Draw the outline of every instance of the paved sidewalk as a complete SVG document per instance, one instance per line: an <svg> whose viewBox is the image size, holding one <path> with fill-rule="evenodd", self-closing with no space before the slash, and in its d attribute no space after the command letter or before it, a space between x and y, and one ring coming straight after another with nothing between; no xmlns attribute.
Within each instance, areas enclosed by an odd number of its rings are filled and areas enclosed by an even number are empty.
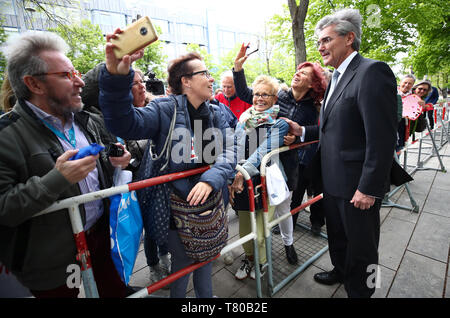
<svg viewBox="0 0 450 318"><path fill-rule="evenodd" d="M450 173L434 170L420 170L413 173L414 180L409 185L413 197L419 207L418 213L394 207L381 207L381 231L379 247L381 278L373 298L450 298L449 248L450 244ZM312 277L317 272L332 269L328 252L326 252L273 296L277 298L347 298L343 285L328 286L317 284ZM243 248L239 247L232 251L234 262L230 265L224 265L223 256L213 262L213 291L216 296L222 298L256 298L256 282L248 278L242 281L234 279L234 275L243 257ZM314 237L307 231L298 227L294 233L295 247L300 259L300 265L311 255L304 252L311 246L317 245L316 251L326 245L326 239ZM278 235L273 235L274 280L276 284L283 279L296 268L287 263L283 246ZM130 282L132 286L144 287L150 285L149 269L146 263L144 254L142 249L137 259L133 276ZM233 211L229 209L229 243L239 238L237 217ZM391 198L392 202L411 207L410 199L404 186ZM446 169L450 171L450 148L447 143L440 151L443 164ZM408 164L414 164L417 160L417 145L412 145L408 154ZM423 165L442 170L437 157L433 157ZM262 277L263 297L270 297L267 290L267 273ZM160 297L168 297L168 290L160 290L152 295ZM194 297L192 281L192 277L188 287L188 297ZM299 222L308 222L307 212L303 210ZM403 163L403 154L399 160Z"/></svg>

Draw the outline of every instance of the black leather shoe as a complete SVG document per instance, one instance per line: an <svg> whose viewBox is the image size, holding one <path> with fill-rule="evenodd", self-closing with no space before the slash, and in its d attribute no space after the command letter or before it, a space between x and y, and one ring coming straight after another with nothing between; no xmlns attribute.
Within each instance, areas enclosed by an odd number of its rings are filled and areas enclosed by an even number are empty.
<svg viewBox="0 0 450 318"><path fill-rule="evenodd" d="M286 256L289 264L294 265L295 265L298 263L298 259L297 254L293 245L285 246Z"/></svg>
<svg viewBox="0 0 450 318"><path fill-rule="evenodd" d="M311 229L312 234L315 236L319 236L321 231L321 226L316 224L312 224Z"/></svg>
<svg viewBox="0 0 450 318"><path fill-rule="evenodd" d="M338 283L343 283L343 281L342 277L338 274L337 274L335 270L333 270L329 272L324 272L316 273L314 276L314 280L319 283L327 285L332 285Z"/></svg>

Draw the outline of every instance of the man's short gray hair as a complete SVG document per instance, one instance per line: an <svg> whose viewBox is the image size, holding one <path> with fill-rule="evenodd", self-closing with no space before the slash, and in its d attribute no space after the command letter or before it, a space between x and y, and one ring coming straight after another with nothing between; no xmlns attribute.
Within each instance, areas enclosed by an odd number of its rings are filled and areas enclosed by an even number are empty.
<svg viewBox="0 0 450 318"><path fill-rule="evenodd" d="M402 81L406 79L407 78L411 78L413 81L414 83L416 80L415 76L411 74L406 74L408 75L403 76L401 80Z"/></svg>
<svg viewBox="0 0 450 318"><path fill-rule="evenodd" d="M225 78L229 78L233 79L233 74L231 70L230 70L223 72L221 75L221 83Z"/></svg>
<svg viewBox="0 0 450 318"><path fill-rule="evenodd" d="M358 9L342 9L330 15L323 17L317 24L315 30L316 35L325 28L331 25L335 25L334 31L340 35L343 36L351 32L355 33L355 38L353 44L352 42L352 47L355 51L359 51L360 48L362 31L361 28L362 18Z"/></svg>
<svg viewBox="0 0 450 318"><path fill-rule="evenodd" d="M7 61L7 73L13 90L17 98L29 99L31 93L23 81L24 75L30 75L44 73L48 72L48 64L38 56L44 51L58 51L64 54L70 49L67 44L57 33L48 32L28 31L15 36L10 37L3 48L3 52Z"/></svg>

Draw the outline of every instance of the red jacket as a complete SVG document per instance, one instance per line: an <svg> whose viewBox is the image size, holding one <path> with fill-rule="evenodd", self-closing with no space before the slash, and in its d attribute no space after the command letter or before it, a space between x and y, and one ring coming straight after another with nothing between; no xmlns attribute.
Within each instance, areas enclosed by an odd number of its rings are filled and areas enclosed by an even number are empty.
<svg viewBox="0 0 450 318"><path fill-rule="evenodd" d="M225 97L223 93L221 93L215 96L216 101L217 100L221 103L229 107L236 117L239 119L240 115L247 109L252 106L251 105L241 100L239 97L235 96L230 100L229 100Z"/></svg>

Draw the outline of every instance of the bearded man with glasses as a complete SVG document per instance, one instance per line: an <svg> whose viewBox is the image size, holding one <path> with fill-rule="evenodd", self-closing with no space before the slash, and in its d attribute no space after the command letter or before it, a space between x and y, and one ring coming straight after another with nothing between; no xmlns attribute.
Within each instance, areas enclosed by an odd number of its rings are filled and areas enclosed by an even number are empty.
<svg viewBox="0 0 450 318"><path fill-rule="evenodd" d="M77 298L80 287L68 284L73 264L78 264L77 250L67 209L35 217L36 214L59 200L111 187L114 167L126 167L131 157L126 149L122 157L110 158L102 154L92 155L76 160L69 160L82 148L94 143L104 145L108 142L100 139L106 128L83 109L80 93L85 84L65 54L68 50L67 44L58 35L48 32L25 32L7 42L4 51L7 61L7 73L17 101L13 109L0 118L0 225L0 260L36 298L67 297ZM106 199L80 205L80 211L90 253L93 271L100 297L125 297L125 286L117 273L110 255L109 221L108 217L109 203Z"/></svg>

